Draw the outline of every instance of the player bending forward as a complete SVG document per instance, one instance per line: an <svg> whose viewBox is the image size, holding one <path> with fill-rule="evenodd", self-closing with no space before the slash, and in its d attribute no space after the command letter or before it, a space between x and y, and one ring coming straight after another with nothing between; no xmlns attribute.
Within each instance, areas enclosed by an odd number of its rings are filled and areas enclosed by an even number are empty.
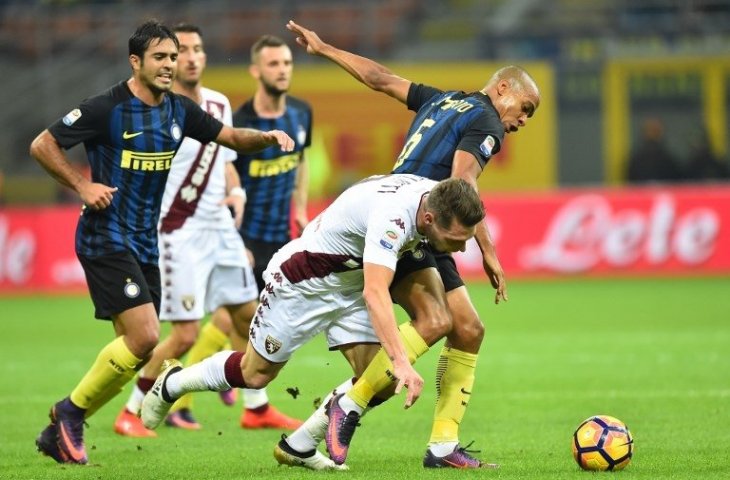
<svg viewBox="0 0 730 480"><path fill-rule="evenodd" d="M257 313L253 320L246 353L223 351L197 364L184 369L175 360L162 372L143 402L141 416L146 428L157 428L176 399L187 392L208 390L217 391L233 388L263 388L274 379L295 351L320 332L325 332L330 348L340 348L355 372L357 359L344 347L353 343L381 344L392 363L392 371L397 380L396 392L408 387L406 406L412 405L420 394L424 381L410 364L429 348L408 323L397 328L389 290L399 256L425 240L438 250L448 252L463 251L467 240L473 237L476 225L484 219L484 210L478 195L468 183L460 179L450 179L438 182L413 175L390 175L371 177L347 189L305 229L301 237L288 243L273 257L264 275L266 284ZM314 469L345 469L314 449L303 453L278 448L277 457L281 463L304 466Z"/></svg>

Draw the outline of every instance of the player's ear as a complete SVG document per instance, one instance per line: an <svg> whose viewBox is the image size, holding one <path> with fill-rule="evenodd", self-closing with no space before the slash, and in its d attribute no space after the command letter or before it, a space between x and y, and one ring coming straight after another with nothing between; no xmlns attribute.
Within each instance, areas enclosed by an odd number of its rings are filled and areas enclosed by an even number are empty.
<svg viewBox="0 0 730 480"><path fill-rule="evenodd" d="M510 85L508 81L504 79L498 82L497 87L497 92L500 96L505 94L509 91L510 87Z"/></svg>
<svg viewBox="0 0 730 480"><path fill-rule="evenodd" d="M131 67L133 71L138 71L141 67L141 59L138 55L132 54L130 55L129 56L129 62Z"/></svg>
<svg viewBox="0 0 730 480"><path fill-rule="evenodd" d="M434 214L430 211L427 210L424 214L424 221L426 225L430 225L434 223Z"/></svg>
<svg viewBox="0 0 730 480"><path fill-rule="evenodd" d="M258 80L260 77L260 70L257 64L250 64L248 69L250 74L254 79Z"/></svg>

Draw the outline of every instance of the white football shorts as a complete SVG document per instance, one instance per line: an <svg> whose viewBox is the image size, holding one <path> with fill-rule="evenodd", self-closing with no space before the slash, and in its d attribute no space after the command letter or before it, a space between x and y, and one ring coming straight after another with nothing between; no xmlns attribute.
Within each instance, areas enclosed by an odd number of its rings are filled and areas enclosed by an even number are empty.
<svg viewBox="0 0 730 480"><path fill-rule="evenodd" d="M180 321L199 320L220 306L241 304L257 299L258 289L241 237L235 229L186 229L182 228L167 234L160 233L159 240L160 259L159 263L162 287L160 321Z"/></svg>
<svg viewBox="0 0 730 480"><path fill-rule="evenodd" d="M263 277L268 287L261 293L259 306L251 326L249 338L254 349L264 358L275 363L287 362L296 350L321 332L325 333L330 349L335 349L342 345L356 343L380 343L374 331L360 289L346 293L322 290L322 279L315 279L317 288L309 288L315 284L307 279L292 285L277 269L272 273L268 268ZM363 275L361 271L355 274Z"/></svg>

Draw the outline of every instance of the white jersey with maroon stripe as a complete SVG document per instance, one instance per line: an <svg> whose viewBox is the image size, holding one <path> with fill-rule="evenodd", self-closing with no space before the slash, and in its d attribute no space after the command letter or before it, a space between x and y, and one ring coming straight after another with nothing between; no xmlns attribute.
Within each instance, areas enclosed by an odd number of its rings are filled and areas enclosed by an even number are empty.
<svg viewBox="0 0 730 480"><path fill-rule="evenodd" d="M436 181L413 175L388 175L368 178L346 190L323 212L306 227L301 237L290 242L275 254L263 275L266 285L260 296L260 302L249 333L250 344L262 356L272 362L286 362L297 349L321 332L325 333L330 348L359 343L377 343L379 339L373 328L362 294L364 286L363 263L374 263L395 270L398 258L404 252L415 248L424 238L416 229L417 211L424 195L434 187Z"/></svg>
<svg viewBox="0 0 730 480"><path fill-rule="evenodd" d="M289 282L296 284L302 282L315 290L343 289L347 291L361 291L364 285L362 267L364 262L372 263L385 266L395 271L397 260L403 252L412 249L425 238L416 231L416 215L422 197L435 185L435 181L414 175L386 175L370 177L347 189L324 211L306 227L301 237L284 246L273 258L267 270L276 270L281 272Z"/></svg>
<svg viewBox="0 0 730 480"><path fill-rule="evenodd" d="M182 227L200 229L219 228L231 228L234 224L229 209L219 203L226 197L225 176L225 164L238 158L236 152L213 142L204 145L191 138L185 138L173 159L162 201L160 220L160 231L169 233ZM230 103L226 96L214 90L201 88L202 100L201 108L227 125L232 125L232 116Z"/></svg>

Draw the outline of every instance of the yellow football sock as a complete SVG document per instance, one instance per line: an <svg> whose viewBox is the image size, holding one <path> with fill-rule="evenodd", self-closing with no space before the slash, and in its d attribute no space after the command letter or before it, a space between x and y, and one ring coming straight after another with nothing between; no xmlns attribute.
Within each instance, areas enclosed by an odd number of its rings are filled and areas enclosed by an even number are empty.
<svg viewBox="0 0 730 480"><path fill-rule="evenodd" d="M431 436L429 443L451 442L458 441L458 430L465 413L469 401L475 378L475 371L478 355L461 351L444 346L441 353L438 364L436 383L437 391L437 399Z"/></svg>
<svg viewBox="0 0 730 480"><path fill-rule="evenodd" d="M382 347L376 354L373 359L348 394L360 407L365 408L376 393L388 387L393 381L393 365ZM400 333L411 365L421 356L428 351L429 347L424 340L410 323L404 323L399 326Z"/></svg>
<svg viewBox="0 0 730 480"><path fill-rule="evenodd" d="M220 351L228 344L228 338L224 332L210 321L203 326L195 343L188 353L185 366L189 366L198 363L203 360ZM181 396L171 407L171 411L177 411L184 408L192 409L193 401L192 393Z"/></svg>
<svg viewBox="0 0 730 480"><path fill-rule="evenodd" d="M143 361L133 354L126 345L123 336L119 336L101 350L91 368L72 392L70 398L75 405L87 410L86 416L88 417L120 391L122 387L134 377L137 366Z"/></svg>

